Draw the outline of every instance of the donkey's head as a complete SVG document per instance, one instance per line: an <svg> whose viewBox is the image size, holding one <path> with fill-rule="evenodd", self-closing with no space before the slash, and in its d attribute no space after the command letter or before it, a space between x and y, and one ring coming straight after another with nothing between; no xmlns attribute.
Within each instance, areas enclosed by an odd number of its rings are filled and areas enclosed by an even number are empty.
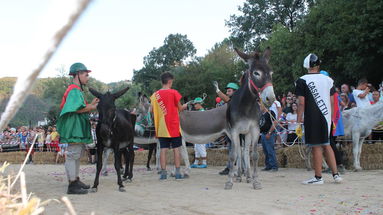
<svg viewBox="0 0 383 215"><path fill-rule="evenodd" d="M267 48L264 52L262 56L258 53L246 54L242 52L235 48L235 50L240 57L247 63L249 67L243 76L242 85L246 84L253 95L259 94L261 100L264 105L268 107L272 105L275 100L275 96L272 84L272 71L268 63L270 58L271 52L270 48Z"/></svg>
<svg viewBox="0 0 383 215"><path fill-rule="evenodd" d="M100 129L101 134L109 136L114 120L115 122L116 115L116 111L115 100L121 96L128 91L129 87L127 87L115 93L111 93L108 91L107 93L103 94L95 90L96 89L89 88L89 91L96 97L100 100L98 104L97 109L99 113L99 122L101 125Z"/></svg>
<svg viewBox="0 0 383 215"><path fill-rule="evenodd" d="M150 110L150 105L151 107L150 103L149 98L144 94L139 93L138 96L138 114L141 114L146 115Z"/></svg>

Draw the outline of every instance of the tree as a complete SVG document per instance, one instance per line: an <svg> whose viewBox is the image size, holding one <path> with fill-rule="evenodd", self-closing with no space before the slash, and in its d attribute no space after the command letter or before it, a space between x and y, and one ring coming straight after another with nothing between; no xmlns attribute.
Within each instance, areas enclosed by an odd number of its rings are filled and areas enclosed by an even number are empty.
<svg viewBox="0 0 383 215"><path fill-rule="evenodd" d="M196 52L193 43L188 39L186 35L176 34L171 34L165 38L164 43L161 47L152 49L148 55L144 57L144 66L142 69L134 71L133 81L141 84L146 92L150 92L154 89L149 87L153 85L153 81L158 80L161 73L171 70L174 67L182 65L185 60L192 57Z"/></svg>
<svg viewBox="0 0 383 215"><path fill-rule="evenodd" d="M304 36L304 45L307 49L318 54L322 59L322 68L328 70L338 84L345 83L350 83L355 84L358 79L365 77L375 85L382 81L382 73L381 73L383 54L383 1L379 0L369 0L365 1L353 0L323 0L318 2L317 6L313 7L300 28L300 34Z"/></svg>
<svg viewBox="0 0 383 215"><path fill-rule="evenodd" d="M231 15L229 20L226 21L226 25L230 28L231 36L230 38L236 47L243 47L247 50L251 51L259 47L260 42L268 38L272 31L273 27L277 24L284 26L290 31L293 31L296 27L296 23L303 18L313 4L315 0L246 0L243 6L238 8L242 15Z"/></svg>

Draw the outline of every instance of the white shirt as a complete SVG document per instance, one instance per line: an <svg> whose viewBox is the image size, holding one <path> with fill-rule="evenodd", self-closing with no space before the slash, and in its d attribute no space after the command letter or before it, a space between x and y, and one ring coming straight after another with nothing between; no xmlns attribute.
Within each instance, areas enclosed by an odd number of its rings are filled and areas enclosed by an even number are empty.
<svg viewBox="0 0 383 215"><path fill-rule="evenodd" d="M357 96L361 94L365 92L362 90L355 89L352 93L356 102L357 107L367 107L371 105L367 94L363 99Z"/></svg>
<svg viewBox="0 0 383 215"><path fill-rule="evenodd" d="M279 101L275 100L271 107L269 109L274 112L274 113L277 119L279 113L278 110L278 108L281 108L281 105Z"/></svg>
<svg viewBox="0 0 383 215"><path fill-rule="evenodd" d="M286 117L286 121L290 121L292 120L296 121L294 123L290 122L288 122L288 130L292 131L296 131L295 130L297 126L297 114L289 113L288 113Z"/></svg>

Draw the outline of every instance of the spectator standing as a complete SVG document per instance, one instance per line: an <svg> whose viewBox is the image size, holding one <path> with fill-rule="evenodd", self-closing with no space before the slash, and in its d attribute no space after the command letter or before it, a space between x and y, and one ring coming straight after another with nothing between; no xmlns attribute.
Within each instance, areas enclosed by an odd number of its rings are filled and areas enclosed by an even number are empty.
<svg viewBox="0 0 383 215"><path fill-rule="evenodd" d="M357 107L367 107L371 105L369 99L368 100L368 95L370 91L370 89L368 86L368 82L366 79L362 79L358 81L358 84L357 89L353 90L353 93L352 93L355 99Z"/></svg>

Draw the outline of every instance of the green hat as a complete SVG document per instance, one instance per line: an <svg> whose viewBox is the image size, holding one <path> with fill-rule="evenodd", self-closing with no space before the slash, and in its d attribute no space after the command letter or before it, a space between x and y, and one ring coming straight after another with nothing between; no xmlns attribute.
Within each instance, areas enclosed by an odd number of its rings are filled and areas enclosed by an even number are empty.
<svg viewBox="0 0 383 215"><path fill-rule="evenodd" d="M196 104L197 103L202 104L203 103L203 99L200 97L196 97L198 98L195 98L193 103Z"/></svg>
<svg viewBox="0 0 383 215"><path fill-rule="evenodd" d="M228 84L225 89L232 88L230 89L238 90L239 88L239 86L235 83L231 83L233 82L229 83Z"/></svg>
<svg viewBox="0 0 383 215"><path fill-rule="evenodd" d="M71 65L69 75L75 75L80 71L92 72L90 71L92 70L88 70L84 64L80 63L75 63Z"/></svg>

